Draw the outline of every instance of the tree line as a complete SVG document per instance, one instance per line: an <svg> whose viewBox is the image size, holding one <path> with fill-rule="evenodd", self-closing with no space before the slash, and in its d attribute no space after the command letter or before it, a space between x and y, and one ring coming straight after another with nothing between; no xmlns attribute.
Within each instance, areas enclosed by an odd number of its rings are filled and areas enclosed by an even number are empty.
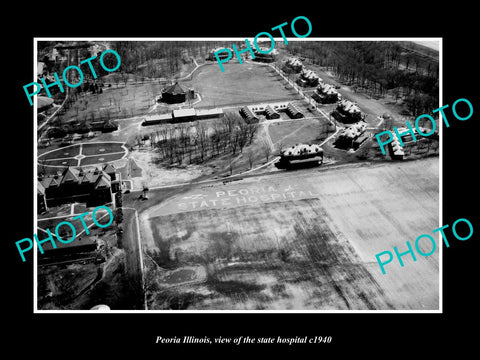
<svg viewBox="0 0 480 360"><path fill-rule="evenodd" d="M118 52L122 60L122 64L121 71L151 78L155 78L164 77L169 78L174 76L180 69L183 64L190 63L192 58L205 59L211 49L218 46L222 46L227 42L203 41L116 41L111 43L112 48Z"/></svg>

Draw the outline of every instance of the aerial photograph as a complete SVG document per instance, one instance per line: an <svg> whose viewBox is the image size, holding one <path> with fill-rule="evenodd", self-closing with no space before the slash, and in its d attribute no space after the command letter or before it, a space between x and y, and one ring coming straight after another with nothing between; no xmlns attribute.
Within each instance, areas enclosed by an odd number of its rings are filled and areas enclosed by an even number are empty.
<svg viewBox="0 0 480 360"><path fill-rule="evenodd" d="M442 266L438 250L426 256L408 254L408 243L440 226L440 123L434 110L440 107L441 38L374 39L289 39L288 44L278 40L273 47L268 38L247 46L245 38L116 38L54 39L35 38L36 85L29 88L36 111L35 187L36 197L36 233L39 239L52 238L39 246L35 254L35 301L38 312L83 310L171 312L279 312L440 311ZM381 267L376 255L387 250L396 255ZM422 251L429 254L432 244L421 242ZM415 121L421 114L431 114L437 125L425 117Z"/></svg>

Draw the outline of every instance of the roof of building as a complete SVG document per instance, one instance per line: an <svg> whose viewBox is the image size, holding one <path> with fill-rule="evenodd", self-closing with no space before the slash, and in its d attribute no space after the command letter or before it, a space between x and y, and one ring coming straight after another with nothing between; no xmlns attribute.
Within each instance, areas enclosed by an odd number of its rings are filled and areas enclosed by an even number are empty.
<svg viewBox="0 0 480 360"><path fill-rule="evenodd" d="M160 121L171 120L172 118L172 113L166 113L166 114L148 115L144 116L144 121L147 122L156 121Z"/></svg>
<svg viewBox="0 0 480 360"><path fill-rule="evenodd" d="M338 94L338 93L332 85L321 82L320 82L317 88L317 92L329 95Z"/></svg>
<svg viewBox="0 0 480 360"><path fill-rule="evenodd" d="M360 112L360 108L354 103L348 100L344 99L339 102L339 105L341 108L342 106L344 110L351 113L356 112Z"/></svg>
<svg viewBox="0 0 480 360"><path fill-rule="evenodd" d="M176 81L176 83L167 88L166 87L163 91L163 93L167 93L172 95L185 94L187 94L186 93L182 87Z"/></svg>
<svg viewBox="0 0 480 360"><path fill-rule="evenodd" d="M256 113L260 113L265 111L268 106L272 108L274 110L282 109L286 109L288 106L289 102L285 101L285 102L265 103L256 104L248 105L244 106L247 107L251 112Z"/></svg>
<svg viewBox="0 0 480 360"><path fill-rule="evenodd" d="M95 182L95 176L93 172L87 172L85 173L84 173L81 179L81 182L84 183L91 183Z"/></svg>
<svg viewBox="0 0 480 360"><path fill-rule="evenodd" d="M114 172L113 166L109 167L108 164L103 168L110 170L108 171L96 169L87 171L73 167L69 167L59 174L58 173L45 176L38 181L42 186L44 190L49 188L61 186L66 183L79 184L79 185L94 184L96 188L109 187L111 182L111 177L108 175L112 167Z"/></svg>
<svg viewBox="0 0 480 360"><path fill-rule="evenodd" d="M319 77L314 71L306 69L303 69L301 73L301 76L306 79L311 80L315 80L317 79L321 81L323 80L319 78Z"/></svg>
<svg viewBox="0 0 480 360"><path fill-rule="evenodd" d="M101 175L103 176L99 176L97 180L95 185L95 189L105 188L109 188L111 186L110 177L107 178L108 175L104 174Z"/></svg>
<svg viewBox="0 0 480 360"><path fill-rule="evenodd" d="M102 170L106 172L108 174L113 173L115 172L115 168L112 164L108 163L104 165Z"/></svg>
<svg viewBox="0 0 480 360"><path fill-rule="evenodd" d="M258 118L254 115L256 114L251 110L251 108L247 106L243 106L240 111L245 116L248 118Z"/></svg>
<svg viewBox="0 0 480 360"><path fill-rule="evenodd" d="M93 247L93 246L97 247L97 241L95 236L88 236L84 233L80 236L77 228L77 235L75 239L67 243L56 240L55 243L56 247L54 248L51 241L46 242L42 244L42 248L45 252L50 251L54 251L60 249L69 249L73 250L73 249L85 246ZM67 241L71 238L72 235L71 230L68 230L68 235L61 235L61 237ZM52 237L56 238L56 234L52 231ZM42 236L48 235L42 231ZM37 237L41 238L40 233Z"/></svg>
<svg viewBox="0 0 480 360"><path fill-rule="evenodd" d="M55 187L60 186L61 182L61 176L58 175L58 174L54 174L56 175L51 176L50 180L48 183L44 183L42 180L42 184L43 184L45 188L51 187Z"/></svg>
<svg viewBox="0 0 480 360"><path fill-rule="evenodd" d="M297 66L302 67L303 65L301 60L295 57L289 57L287 60L287 64L291 65L292 66Z"/></svg>
<svg viewBox="0 0 480 360"><path fill-rule="evenodd" d="M79 180L79 173L81 173L77 170L69 167L65 171L62 178L61 183L72 182L78 182Z"/></svg>
<svg viewBox="0 0 480 360"><path fill-rule="evenodd" d="M293 157L302 155L311 154L323 154L323 150L319 145L315 144L308 145L306 144L298 144L293 146L292 146L283 150L282 151L282 155L289 157Z"/></svg>
<svg viewBox="0 0 480 360"><path fill-rule="evenodd" d="M224 114L223 109L219 108L215 108L211 109L200 109L196 110L196 115L199 116L204 116L215 115Z"/></svg>
<svg viewBox="0 0 480 360"><path fill-rule="evenodd" d="M287 106L287 110L293 113L301 113L301 111L299 109L294 103L290 102Z"/></svg>
<svg viewBox="0 0 480 360"><path fill-rule="evenodd" d="M54 102L55 101L51 98L44 96L37 96L37 105L38 109L42 109L52 105Z"/></svg>
<svg viewBox="0 0 480 360"><path fill-rule="evenodd" d="M342 133L338 136L341 136L351 138L355 138L361 135L365 132L367 126L367 122L361 121L357 123L348 127L342 131Z"/></svg>
<svg viewBox="0 0 480 360"><path fill-rule="evenodd" d="M255 49L254 50L255 56L259 55L260 56L273 56L278 55L278 50L274 49L273 48L270 52L268 47L259 46L259 50Z"/></svg>
<svg viewBox="0 0 480 360"><path fill-rule="evenodd" d="M173 110L173 116L177 118L178 117L196 116L196 112L194 108L188 108L186 109L179 109Z"/></svg>
<svg viewBox="0 0 480 360"><path fill-rule="evenodd" d="M45 189L41 182L39 181L37 181L37 194L40 195L44 195L45 193Z"/></svg>
<svg viewBox="0 0 480 360"><path fill-rule="evenodd" d="M271 105L267 105L265 108L265 111L268 113L277 113L275 109L273 109Z"/></svg>

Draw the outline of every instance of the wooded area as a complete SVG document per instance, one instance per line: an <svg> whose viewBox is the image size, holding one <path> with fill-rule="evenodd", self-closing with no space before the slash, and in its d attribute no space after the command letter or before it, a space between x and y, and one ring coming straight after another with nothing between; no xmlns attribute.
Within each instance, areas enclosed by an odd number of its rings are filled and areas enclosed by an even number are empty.
<svg viewBox="0 0 480 360"><path fill-rule="evenodd" d="M149 134L135 137L136 146L144 145L149 139L151 147L155 148L160 156L161 161L168 161L169 165L177 164L181 165L186 159L190 165L192 163L202 162L220 155L229 153L233 155L243 151L244 147L251 144L258 130L258 124L246 124L240 117L233 114L226 114L222 121L217 121L210 127L199 121L195 122L193 125L177 126L164 126Z"/></svg>
<svg viewBox="0 0 480 360"><path fill-rule="evenodd" d="M296 55L308 59L311 63L325 67L339 77L340 81L356 90L363 90L372 97L382 97L389 93L397 100L401 98L405 101L408 109L414 116L429 112L438 107L439 95L439 67L438 58L433 57L430 53L422 54L406 46L402 43L389 41L328 41L316 42L300 41L289 44L289 50Z"/></svg>
<svg viewBox="0 0 480 360"><path fill-rule="evenodd" d="M118 52L122 60L121 72L125 72L151 78L160 78L158 77L172 78L179 70L182 64L190 63L193 58L200 60L204 60L207 56L210 50L218 46L227 46L228 42L208 41L116 41L111 43L112 48Z"/></svg>

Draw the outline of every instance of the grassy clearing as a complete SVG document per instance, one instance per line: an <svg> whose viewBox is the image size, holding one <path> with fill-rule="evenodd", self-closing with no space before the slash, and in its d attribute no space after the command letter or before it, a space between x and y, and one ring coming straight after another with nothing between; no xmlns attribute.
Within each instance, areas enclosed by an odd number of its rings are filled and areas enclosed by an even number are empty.
<svg viewBox="0 0 480 360"><path fill-rule="evenodd" d="M272 142L277 145L283 145L280 147L288 147L300 143L320 143L321 139L325 138L325 131L326 120L322 119L310 119L306 120L298 120L271 124L268 129Z"/></svg>
<svg viewBox="0 0 480 360"><path fill-rule="evenodd" d="M150 82L141 84L131 84L115 86L109 88L105 88L102 94L86 94L80 95L75 103L61 117L63 122L73 120L83 121L84 120L91 120L95 121L120 118L132 117L146 113L151 106L155 104L155 97L161 93L161 89L165 86L165 82Z"/></svg>
<svg viewBox="0 0 480 360"><path fill-rule="evenodd" d="M221 72L217 64L206 65L200 68L194 75L192 80L184 82L184 86L191 87L201 94L202 100L197 106L201 107L226 106L234 104L243 104L258 103L270 101L299 99L300 97L294 91L285 89L282 85L283 80L270 67L247 63L240 64L236 63L229 63L224 65L225 72Z"/></svg>
<svg viewBox="0 0 480 360"><path fill-rule="evenodd" d="M44 165L47 166L55 166L59 167L60 171L63 168L71 166L77 166L78 162L78 160L71 158L67 158L69 159L64 159L58 160L60 159L54 160L45 160Z"/></svg>
<svg viewBox="0 0 480 360"><path fill-rule="evenodd" d="M120 153L118 154L98 155L94 156L90 156L82 159L80 164L81 166L99 164L103 164L117 160L121 158L122 158L123 155L124 154Z"/></svg>
<svg viewBox="0 0 480 360"><path fill-rule="evenodd" d="M103 143L86 143L82 145L82 154L86 156L91 155L99 155L116 152L123 152L124 150L121 143L110 143L107 142ZM101 149L105 149L102 152Z"/></svg>
<svg viewBox="0 0 480 360"><path fill-rule="evenodd" d="M39 159L47 160L54 159L73 157L79 154L80 148L80 144L75 145L62 148L56 149L48 153L39 155Z"/></svg>

